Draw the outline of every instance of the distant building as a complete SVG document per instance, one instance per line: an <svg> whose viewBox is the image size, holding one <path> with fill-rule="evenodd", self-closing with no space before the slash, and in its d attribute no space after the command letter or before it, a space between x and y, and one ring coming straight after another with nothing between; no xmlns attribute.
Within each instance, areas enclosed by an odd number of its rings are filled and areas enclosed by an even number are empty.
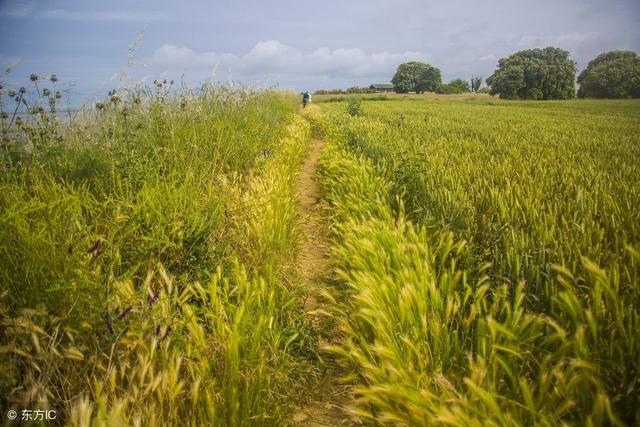
<svg viewBox="0 0 640 427"><path fill-rule="evenodd" d="M373 84L368 88L371 90L378 93L391 93L395 92L393 84Z"/></svg>

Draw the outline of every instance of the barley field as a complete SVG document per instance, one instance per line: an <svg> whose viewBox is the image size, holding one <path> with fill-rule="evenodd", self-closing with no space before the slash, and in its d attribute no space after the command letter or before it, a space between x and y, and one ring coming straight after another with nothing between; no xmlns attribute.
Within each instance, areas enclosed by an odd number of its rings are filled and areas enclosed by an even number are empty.
<svg viewBox="0 0 640 427"><path fill-rule="evenodd" d="M347 339L336 349L347 359L358 376L359 413L367 419L399 425L634 425L640 421L640 208L640 104L636 101L503 102L479 99L466 101L327 103L313 118L323 129L329 143L320 167L335 238L333 250L338 274L348 291L338 309Z"/></svg>
<svg viewBox="0 0 640 427"><path fill-rule="evenodd" d="M205 85L197 89L167 89L161 84L140 92L119 92L67 119L55 113L56 100L30 93L32 108L20 122L3 115L0 164L0 408L55 409L59 415L54 424L79 426L164 425L380 425L401 426L638 425L640 414L640 101L503 101L487 96L343 97L301 109L296 95L283 91ZM310 146L320 159L309 161ZM305 189L315 179L319 191Z"/></svg>

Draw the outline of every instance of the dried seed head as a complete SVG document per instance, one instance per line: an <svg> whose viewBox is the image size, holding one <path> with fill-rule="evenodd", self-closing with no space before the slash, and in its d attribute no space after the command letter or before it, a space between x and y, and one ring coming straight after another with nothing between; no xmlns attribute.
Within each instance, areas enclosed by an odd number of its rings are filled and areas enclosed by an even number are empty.
<svg viewBox="0 0 640 427"><path fill-rule="evenodd" d="M30 75L30 80L34 82L38 80L38 76L39 75L31 73L33 74Z"/></svg>
<svg viewBox="0 0 640 427"><path fill-rule="evenodd" d="M16 120L16 125L20 126L20 124L21 126L23 122L21 117L17 117Z"/></svg>
<svg viewBox="0 0 640 427"><path fill-rule="evenodd" d="M136 104L140 104L141 102L141 98L139 97L135 97L134 99L134 103Z"/></svg>
<svg viewBox="0 0 640 427"><path fill-rule="evenodd" d="M53 73L50 77L50 81L55 83L56 81L57 83L58 79L56 75L54 74Z"/></svg>
<svg viewBox="0 0 640 427"><path fill-rule="evenodd" d="M60 91L56 91L55 96L56 99L61 99L62 96Z"/></svg>
<svg viewBox="0 0 640 427"><path fill-rule="evenodd" d="M98 110L102 110L104 108L104 104L100 102L98 102L97 104L96 102L96 107Z"/></svg>
<svg viewBox="0 0 640 427"><path fill-rule="evenodd" d="M48 88L44 88L43 91L43 95L45 96L49 96L50 94L50 90Z"/></svg>
<svg viewBox="0 0 640 427"><path fill-rule="evenodd" d="M6 112L2 112L1 115L2 119L7 119L8 117L8 113Z"/></svg>
<svg viewBox="0 0 640 427"><path fill-rule="evenodd" d="M26 89L25 87L21 87L19 90L19 93L24 94L26 93Z"/></svg>
<svg viewBox="0 0 640 427"><path fill-rule="evenodd" d="M9 97L15 97L16 93L15 90L9 90L7 93Z"/></svg>
<svg viewBox="0 0 640 427"><path fill-rule="evenodd" d="M54 106L56 102L54 98L49 98L49 102L50 106Z"/></svg>

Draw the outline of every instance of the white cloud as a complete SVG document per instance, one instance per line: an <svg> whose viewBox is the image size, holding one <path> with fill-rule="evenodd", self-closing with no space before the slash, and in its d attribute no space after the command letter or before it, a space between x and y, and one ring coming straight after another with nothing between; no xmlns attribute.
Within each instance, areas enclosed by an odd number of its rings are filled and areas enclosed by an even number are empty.
<svg viewBox="0 0 640 427"><path fill-rule="evenodd" d="M315 76L330 75L342 75L350 77L373 77L391 75L399 63L413 60L428 61L430 55L422 51L388 52L369 53L357 48L344 49L346 48L331 49L323 47L310 51L305 51L284 44L276 40L259 41L245 54L218 53L213 51L197 52L189 48L165 43L152 54L150 62L154 66L173 68L188 69L211 68L220 65L246 76L267 75L271 74L294 75L298 74Z"/></svg>

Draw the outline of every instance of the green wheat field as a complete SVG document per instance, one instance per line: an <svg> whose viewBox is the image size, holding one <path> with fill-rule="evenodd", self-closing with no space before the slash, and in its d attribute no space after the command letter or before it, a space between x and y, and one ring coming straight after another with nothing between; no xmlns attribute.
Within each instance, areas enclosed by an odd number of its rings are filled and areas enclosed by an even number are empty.
<svg viewBox="0 0 640 427"><path fill-rule="evenodd" d="M632 425L640 423L640 100L504 101L488 96L341 98L300 109L298 96L288 92L205 85L197 90L114 97L69 119L40 111L11 128L18 133L0 147L0 406L55 408L58 423L77 426L170 425L287 425L325 374L326 352L335 355L354 394L348 410L358 425L421 426ZM308 295L299 266L304 221L295 187L312 140L324 141L316 175L331 264L322 313L310 315L304 303ZM334 328L341 339L326 338Z"/></svg>

